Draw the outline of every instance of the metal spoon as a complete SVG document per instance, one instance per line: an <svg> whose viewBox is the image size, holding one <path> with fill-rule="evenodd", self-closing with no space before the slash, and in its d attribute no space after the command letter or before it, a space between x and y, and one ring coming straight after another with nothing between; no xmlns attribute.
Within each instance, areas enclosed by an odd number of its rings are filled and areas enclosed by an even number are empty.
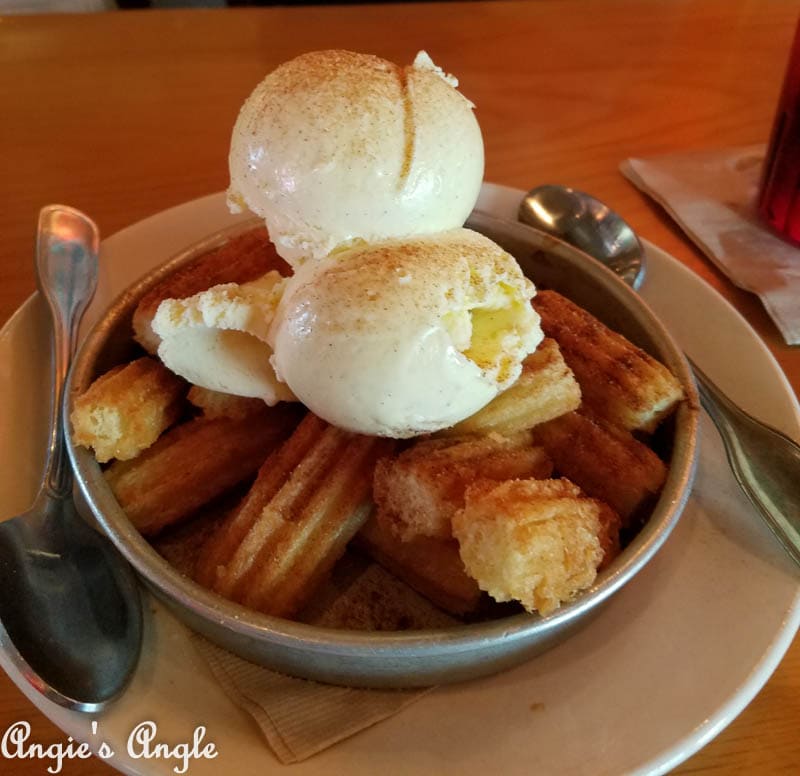
<svg viewBox="0 0 800 776"><path fill-rule="evenodd" d="M633 230L619 215L595 198L567 187L556 185L543 185L529 191L519 207L519 220L562 239L601 261L635 289L640 287L645 277L644 253L641 243Z"/></svg>
<svg viewBox="0 0 800 776"><path fill-rule="evenodd" d="M696 379L702 404L715 424L722 438L730 465L741 488L794 561L800 566L800 447L784 434L754 418L735 404L689 359ZM634 232L622 218L590 195L563 186L547 185L530 190L520 205L518 217L521 221L574 245L605 264L636 290L643 280L645 261L644 251Z"/></svg>
<svg viewBox="0 0 800 776"><path fill-rule="evenodd" d="M77 210L56 204L41 210L38 227L36 267L39 290L47 301L52 318L54 372L48 457L39 493L29 511L0 525L0 646L32 686L58 705L81 711L97 711L122 692L139 658L142 628L141 604L135 576L110 543L77 515L72 498L72 474L66 452L62 424L62 394L69 363L75 351L78 324L96 288L98 235L96 224Z"/></svg>

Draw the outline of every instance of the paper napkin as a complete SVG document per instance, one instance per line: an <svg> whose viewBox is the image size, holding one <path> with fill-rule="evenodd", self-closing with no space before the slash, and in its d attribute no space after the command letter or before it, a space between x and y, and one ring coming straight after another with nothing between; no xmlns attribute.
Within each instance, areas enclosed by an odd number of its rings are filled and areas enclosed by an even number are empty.
<svg viewBox="0 0 800 776"><path fill-rule="evenodd" d="M763 145L665 155L651 159L628 159L621 166L621 171L635 185L662 205L694 242L734 284L758 295L788 344L800 344L800 250L779 238L758 220L755 203L765 151Z"/></svg>
<svg viewBox="0 0 800 776"><path fill-rule="evenodd" d="M367 728L395 714L427 693L431 688L419 690L376 690L341 687L286 676L246 661L216 646L196 635L195 643L222 688L233 701L252 716L260 728L271 750L281 763L288 764L302 761Z"/></svg>

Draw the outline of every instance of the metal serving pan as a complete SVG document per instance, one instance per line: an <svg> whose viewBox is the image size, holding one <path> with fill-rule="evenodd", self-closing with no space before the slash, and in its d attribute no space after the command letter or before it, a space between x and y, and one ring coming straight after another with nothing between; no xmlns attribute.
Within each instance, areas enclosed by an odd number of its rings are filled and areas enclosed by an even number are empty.
<svg viewBox="0 0 800 776"><path fill-rule="evenodd" d="M506 669L548 649L586 622L609 598L642 569L666 539L679 518L689 494L696 465L698 405L693 379L683 354L644 302L610 271L573 247L521 224L503 221L475 212L467 225L487 235L516 257L525 273L539 286L559 290L667 365L683 384L688 397L669 424L671 454L667 481L647 523L621 554L578 599L545 618L524 613L489 621L444 629L407 632L358 632L318 627L263 615L224 599L186 578L167 563L133 527L113 496L92 453L74 444L67 422L67 439L78 484L98 523L148 587L182 621L217 644L249 660L284 673L337 684L372 687L414 687L478 677ZM168 273L253 226L252 221L218 233L193 246L150 273L116 299L94 327L75 359L66 393L67 419L75 397L84 391L98 374L134 355L131 320L138 299Z"/></svg>

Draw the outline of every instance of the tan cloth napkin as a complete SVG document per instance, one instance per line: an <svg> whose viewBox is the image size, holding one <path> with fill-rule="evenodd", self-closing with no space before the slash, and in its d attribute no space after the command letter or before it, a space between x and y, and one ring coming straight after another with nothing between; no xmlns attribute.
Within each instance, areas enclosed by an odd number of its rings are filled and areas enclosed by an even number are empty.
<svg viewBox="0 0 800 776"><path fill-rule="evenodd" d="M255 719L272 751L281 763L288 764L302 761L359 732L395 714L432 689L412 690L369 690L334 686L286 676L251 663L223 650L199 636L194 636L195 644L227 695Z"/></svg>
<svg viewBox="0 0 800 776"><path fill-rule="evenodd" d="M756 214L755 204L765 149L764 145L666 155L650 159L628 159L621 166L622 173L639 188L661 204L705 254L738 286L758 295L788 344L800 344L800 250L779 238L760 223Z"/></svg>

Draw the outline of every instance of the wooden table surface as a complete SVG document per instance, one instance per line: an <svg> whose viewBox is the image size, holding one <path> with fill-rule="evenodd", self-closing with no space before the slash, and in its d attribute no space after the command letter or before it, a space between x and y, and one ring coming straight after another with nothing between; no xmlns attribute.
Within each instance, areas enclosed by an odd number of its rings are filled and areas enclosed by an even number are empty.
<svg viewBox="0 0 800 776"><path fill-rule="evenodd" d="M620 160L686 149L724 147L765 141L768 133L800 4L795 0L559 0L535 2L493 2L186 11L132 11L82 16L0 17L0 322L5 321L33 290L32 260L37 212L46 202L66 202L93 214L105 236L165 208L227 186L227 150L231 128L241 102L258 81L277 64L307 50L336 47L371 52L405 64L423 47L447 70L459 75L462 90L476 103L486 145L486 179L523 188L542 182L562 182L594 193L625 215L635 229L709 281L748 319L772 350L796 391L800 388L800 349L787 347L756 298L734 287L708 263L665 214L618 173ZM688 774L789 773L800 769L800 639L796 639L779 668L751 705L716 739L675 772ZM47 743L65 739L3 675L0 681L0 735L14 721L29 720L35 741ZM67 761L64 774L105 774L111 771L102 761ZM14 760L0 770L17 774L44 774L42 761Z"/></svg>

